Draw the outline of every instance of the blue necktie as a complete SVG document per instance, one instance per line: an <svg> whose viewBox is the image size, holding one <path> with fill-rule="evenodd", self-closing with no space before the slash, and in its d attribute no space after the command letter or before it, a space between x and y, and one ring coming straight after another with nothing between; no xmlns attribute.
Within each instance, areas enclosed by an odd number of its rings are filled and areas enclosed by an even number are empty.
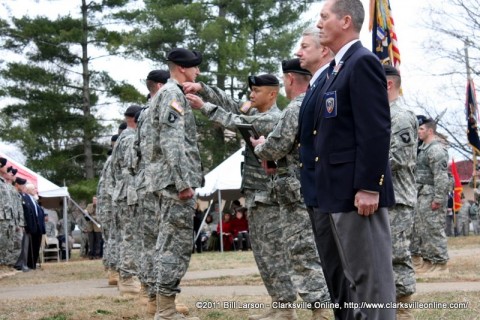
<svg viewBox="0 0 480 320"><path fill-rule="evenodd" d="M330 63L328 68L327 71L327 79L329 79L333 72L336 64L335 61L335 59L333 59Z"/></svg>

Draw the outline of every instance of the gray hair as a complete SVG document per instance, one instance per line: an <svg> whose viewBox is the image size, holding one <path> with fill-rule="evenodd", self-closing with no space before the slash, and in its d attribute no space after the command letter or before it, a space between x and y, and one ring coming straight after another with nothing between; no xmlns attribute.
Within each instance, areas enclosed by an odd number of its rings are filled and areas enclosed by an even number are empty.
<svg viewBox="0 0 480 320"><path fill-rule="evenodd" d="M302 37L307 36L311 36L313 40L316 47L318 48L321 46L320 41L320 29L315 26L310 26L312 27L308 27L303 31L302 36Z"/></svg>
<svg viewBox="0 0 480 320"><path fill-rule="evenodd" d="M335 0L332 6L332 11L336 14L339 19L347 15L351 16L353 25L356 31L360 33L364 20L365 16L365 12L362 4L360 0Z"/></svg>

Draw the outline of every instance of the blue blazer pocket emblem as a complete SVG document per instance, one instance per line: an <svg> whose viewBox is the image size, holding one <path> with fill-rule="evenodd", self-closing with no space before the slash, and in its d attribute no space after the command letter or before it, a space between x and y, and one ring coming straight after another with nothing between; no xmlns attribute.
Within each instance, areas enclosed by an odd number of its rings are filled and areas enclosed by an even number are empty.
<svg viewBox="0 0 480 320"><path fill-rule="evenodd" d="M329 118L336 117L337 115L337 104L336 91L332 91L334 92L329 92L325 93L325 97L324 102L325 100L325 106L323 114L324 118Z"/></svg>

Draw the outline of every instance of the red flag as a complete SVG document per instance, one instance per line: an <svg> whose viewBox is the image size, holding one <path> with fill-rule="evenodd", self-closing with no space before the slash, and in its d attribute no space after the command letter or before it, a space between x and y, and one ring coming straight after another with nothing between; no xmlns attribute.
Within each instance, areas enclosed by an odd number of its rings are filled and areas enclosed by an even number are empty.
<svg viewBox="0 0 480 320"><path fill-rule="evenodd" d="M461 198L461 194L463 190L463 189L457 169L456 165L453 159L452 158L451 170L454 180L454 186L455 184L454 191L454 195L453 199L454 203L454 207L453 208L455 212L458 212L462 206Z"/></svg>

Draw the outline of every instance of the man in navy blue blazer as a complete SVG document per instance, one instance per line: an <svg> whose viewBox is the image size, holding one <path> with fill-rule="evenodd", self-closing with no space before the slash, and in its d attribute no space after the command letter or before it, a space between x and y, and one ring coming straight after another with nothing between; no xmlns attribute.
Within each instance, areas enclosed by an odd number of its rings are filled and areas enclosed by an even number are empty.
<svg viewBox="0 0 480 320"><path fill-rule="evenodd" d="M333 51L335 55L335 65L319 94L314 115L315 177L318 206L315 210L315 228L326 220L316 218L328 216L332 240L337 245L329 246L320 244L318 248L321 260L326 270L340 268L347 281L347 285L330 282L333 286L345 286L337 290L348 290L347 302L352 302L348 313L340 319L395 319L395 309L365 307L364 302L390 303L395 302L395 290L391 260L391 242L388 212L387 208L395 203L389 165L390 115L385 75L379 60L359 42L359 35L364 19L364 9L360 0L327 0L322 8L317 26L320 30L320 43Z"/></svg>
<svg viewBox="0 0 480 320"><path fill-rule="evenodd" d="M36 269L36 265L38 261L39 253L43 234L45 234L44 211L37 201L38 197L35 186L31 183L27 183L26 188L26 193L22 195L22 205L24 212L26 226L25 231L30 239L30 245L29 247L27 264L29 269Z"/></svg>

